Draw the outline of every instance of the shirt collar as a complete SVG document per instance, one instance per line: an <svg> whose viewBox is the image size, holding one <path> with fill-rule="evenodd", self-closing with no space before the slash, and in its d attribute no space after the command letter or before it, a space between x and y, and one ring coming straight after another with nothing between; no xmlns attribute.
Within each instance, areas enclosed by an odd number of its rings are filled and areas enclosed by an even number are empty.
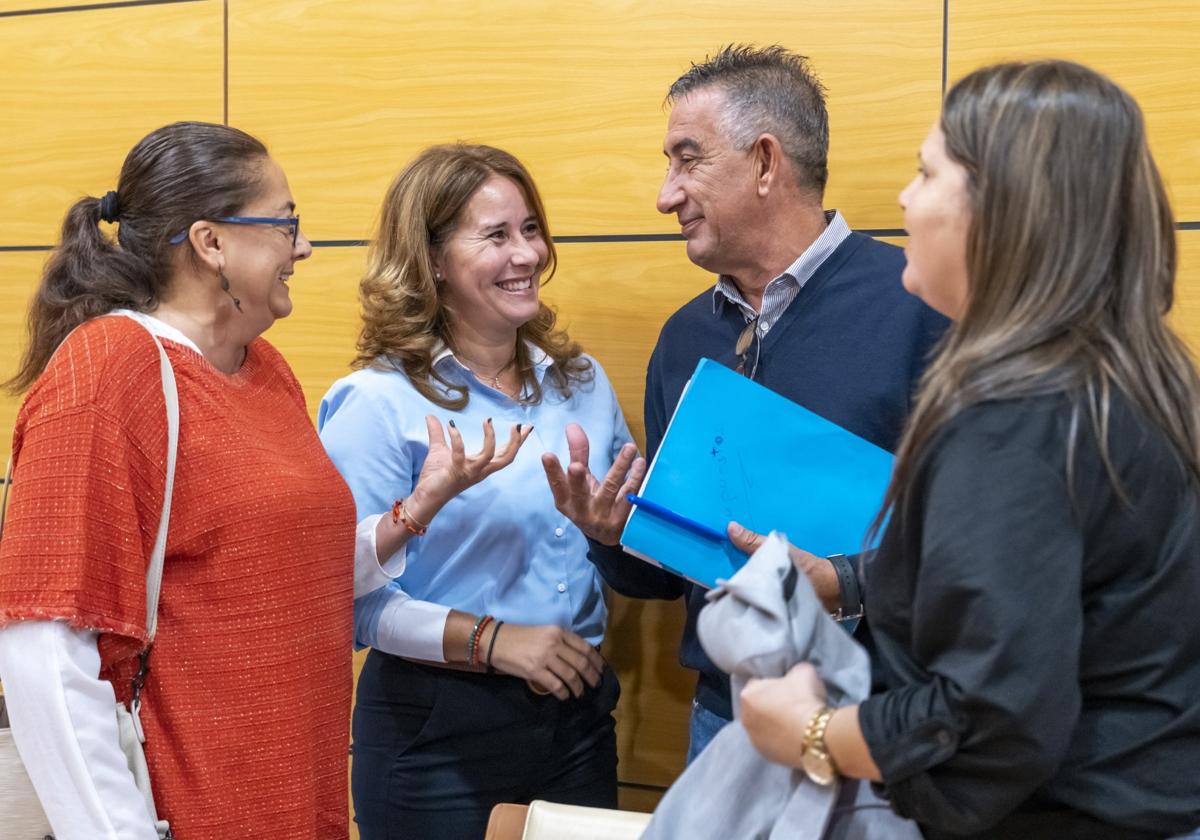
<svg viewBox="0 0 1200 840"><path fill-rule="evenodd" d="M768 289L777 284L781 285L792 283L802 288L822 264L852 232L839 210L833 209L824 212L827 225L822 234L781 273L768 284ZM719 275L713 291L713 313L718 316L722 311L725 301L730 301L745 313L754 311L743 298L732 277Z"/></svg>
<svg viewBox="0 0 1200 840"><path fill-rule="evenodd" d="M547 368L551 365L552 361L548 354L542 349L526 339L525 345L539 380L543 377ZM451 359L453 364L465 371L471 372L469 368L460 361L445 342L439 340L434 348L432 359L432 366L439 366L447 359Z"/></svg>

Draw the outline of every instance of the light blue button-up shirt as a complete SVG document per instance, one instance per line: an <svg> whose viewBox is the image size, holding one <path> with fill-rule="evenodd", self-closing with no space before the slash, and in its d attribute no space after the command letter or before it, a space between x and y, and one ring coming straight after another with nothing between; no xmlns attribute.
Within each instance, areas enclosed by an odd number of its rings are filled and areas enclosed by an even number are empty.
<svg viewBox="0 0 1200 840"><path fill-rule="evenodd" d="M523 405L482 383L447 350L437 355L434 365L449 381L469 387L469 402L462 411L450 411L423 398L403 372L373 368L356 371L335 383L321 401L317 428L329 455L353 492L360 522L390 510L394 501L409 495L429 451L425 415L456 423L469 455L481 449L485 419L493 418L499 448L507 441L513 423L532 424L534 428L513 463L452 499L433 519L426 535L408 540L399 576L366 593L355 592L355 643L403 656L440 661L445 618L451 608L521 624L550 624L571 629L595 645L603 639L607 615L599 575L587 558L588 545L581 531L556 510L540 459L543 452L554 452L565 466L569 460L565 429L571 421L582 425L591 443L589 468L599 477L607 471L630 434L606 374L593 359L594 380L574 386L565 400L546 376L550 361L531 347L544 396L538 405ZM374 527L360 528L360 541Z"/></svg>

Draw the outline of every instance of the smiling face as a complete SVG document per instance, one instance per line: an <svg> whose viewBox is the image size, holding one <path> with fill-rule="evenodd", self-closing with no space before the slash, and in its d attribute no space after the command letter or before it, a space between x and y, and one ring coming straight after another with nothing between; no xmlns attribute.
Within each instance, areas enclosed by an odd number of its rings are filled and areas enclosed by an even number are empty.
<svg viewBox="0 0 1200 840"><path fill-rule="evenodd" d="M919 154L919 168L916 176L899 196L908 238L905 250L907 261L902 277L906 290L920 298L932 308L954 320L960 319L965 312L968 295L968 275L966 257L967 239L971 218L967 169L947 156L943 132L936 124L922 145Z"/></svg>
<svg viewBox="0 0 1200 840"><path fill-rule="evenodd" d="M481 185L465 206L452 232L438 250L434 265L443 285L445 302L456 330L465 328L480 336L502 340L515 339L516 330L539 314L539 278L549 258L547 243L537 217L517 183L504 176L493 176Z"/></svg>
<svg viewBox="0 0 1200 840"><path fill-rule="evenodd" d="M688 257L695 264L713 273L734 274L741 266L753 263L752 221L759 216L753 154L751 149L739 151L721 128L720 120L725 104L725 95L719 88L696 89L673 105L663 148L668 160L668 170L657 199L657 208L662 214L676 214L686 243Z"/></svg>
<svg viewBox="0 0 1200 840"><path fill-rule="evenodd" d="M261 333L277 319L287 317L292 310L288 281L294 270L294 263L311 255L311 244L300 230L294 242L291 227L286 225L255 224L251 225L225 224L223 228L223 245L225 250L224 275L229 280L231 293L241 302L241 316ZM239 210L239 216L282 218L295 215L295 205L284 171L272 160L268 158L263 161L261 188L257 198Z"/></svg>

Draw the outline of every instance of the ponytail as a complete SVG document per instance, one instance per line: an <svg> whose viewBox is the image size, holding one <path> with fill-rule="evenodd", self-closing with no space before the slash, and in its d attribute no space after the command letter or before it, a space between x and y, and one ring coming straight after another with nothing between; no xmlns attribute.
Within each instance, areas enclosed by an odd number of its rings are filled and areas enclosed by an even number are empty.
<svg viewBox="0 0 1200 840"><path fill-rule="evenodd" d="M88 196L70 207L63 224L60 243L46 265L28 315L29 342L17 372L4 386L11 393L26 391L40 375L59 344L73 330L85 321L120 308L148 310L157 303L154 267L135 255L118 247L100 228L101 200Z"/></svg>
<svg viewBox="0 0 1200 840"><path fill-rule="evenodd" d="M48 260L28 314L29 342L16 374L3 385L11 394L26 391L39 378L59 344L81 323L121 308L152 312L170 283L175 252L169 239L199 219L213 219L234 215L257 196L267 150L259 140L234 128L210 123L180 122L160 128L143 138L127 155L121 171L118 188L100 199L89 197L77 201L66 213L59 243ZM100 229L101 222L118 224L115 240Z"/></svg>

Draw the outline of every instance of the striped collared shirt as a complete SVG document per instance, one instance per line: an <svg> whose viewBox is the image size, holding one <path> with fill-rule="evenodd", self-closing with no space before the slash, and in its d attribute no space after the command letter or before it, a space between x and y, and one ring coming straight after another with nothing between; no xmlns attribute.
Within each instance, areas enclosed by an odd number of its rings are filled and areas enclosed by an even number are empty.
<svg viewBox="0 0 1200 840"><path fill-rule="evenodd" d="M718 314L726 300L738 306L747 324L758 318L757 327L760 337L766 334L782 315L808 280L852 231L838 210L826 211L827 227L821 235L782 273L767 285L762 296L761 311L757 312L745 301L732 278L725 275L719 276L713 294L713 304L714 314Z"/></svg>

